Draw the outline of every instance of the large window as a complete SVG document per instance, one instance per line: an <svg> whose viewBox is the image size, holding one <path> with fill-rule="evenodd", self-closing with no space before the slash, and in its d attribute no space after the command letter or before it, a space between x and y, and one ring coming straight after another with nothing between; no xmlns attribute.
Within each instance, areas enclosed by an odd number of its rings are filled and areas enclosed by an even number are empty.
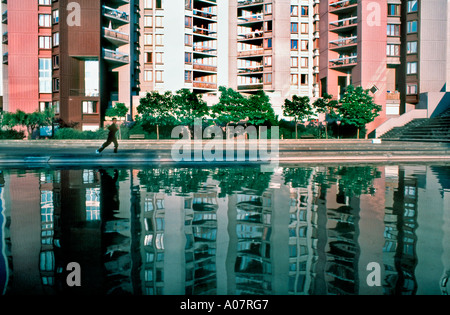
<svg viewBox="0 0 450 315"><path fill-rule="evenodd" d="M417 27L418 23L415 19L414 21L408 21L407 24L407 32L409 33L413 33L417 32Z"/></svg>
<svg viewBox="0 0 450 315"><path fill-rule="evenodd" d="M52 47L51 41L52 41L50 36L39 36L39 48L42 49L51 49Z"/></svg>
<svg viewBox="0 0 450 315"><path fill-rule="evenodd" d="M387 24L387 36L400 36L400 25L396 24Z"/></svg>
<svg viewBox="0 0 450 315"><path fill-rule="evenodd" d="M40 27L51 27L51 15L49 14L39 14L39 17L38 22Z"/></svg>
<svg viewBox="0 0 450 315"><path fill-rule="evenodd" d="M399 16L400 14L400 5L398 4L388 4L388 16Z"/></svg>
<svg viewBox="0 0 450 315"><path fill-rule="evenodd" d="M95 101L84 101L83 100L82 105L83 114L93 114L97 113L97 102Z"/></svg>
<svg viewBox="0 0 450 315"><path fill-rule="evenodd" d="M407 42L407 53L409 54L413 54L417 53L417 41L409 41L411 42Z"/></svg>
<svg viewBox="0 0 450 315"><path fill-rule="evenodd" d="M408 1L407 6L407 12L409 13L413 12L417 12L418 10L418 1L416 0L411 0L413 1Z"/></svg>
<svg viewBox="0 0 450 315"><path fill-rule="evenodd" d="M408 75L417 74L417 62L408 62L407 65L407 73Z"/></svg>
<svg viewBox="0 0 450 315"><path fill-rule="evenodd" d="M400 56L400 45L394 44L387 44L387 56Z"/></svg>
<svg viewBox="0 0 450 315"><path fill-rule="evenodd" d="M95 97L99 95L99 62L96 60L88 60L86 61L85 62L85 95Z"/></svg>
<svg viewBox="0 0 450 315"><path fill-rule="evenodd" d="M39 61L39 93L52 93L52 81L51 58L40 58Z"/></svg>

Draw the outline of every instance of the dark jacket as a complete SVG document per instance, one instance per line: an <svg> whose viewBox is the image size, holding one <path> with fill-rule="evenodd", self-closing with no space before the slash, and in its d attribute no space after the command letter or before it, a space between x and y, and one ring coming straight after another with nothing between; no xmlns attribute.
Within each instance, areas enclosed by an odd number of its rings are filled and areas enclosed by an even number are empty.
<svg viewBox="0 0 450 315"><path fill-rule="evenodd" d="M108 127L109 132L108 137L110 139L115 138L115 135L118 130L118 128L116 124L114 123Z"/></svg>

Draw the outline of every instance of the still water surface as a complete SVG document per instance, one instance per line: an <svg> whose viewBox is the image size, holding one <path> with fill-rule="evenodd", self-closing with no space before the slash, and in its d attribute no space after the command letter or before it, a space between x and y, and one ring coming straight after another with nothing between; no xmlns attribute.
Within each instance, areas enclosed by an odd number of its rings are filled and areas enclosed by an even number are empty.
<svg viewBox="0 0 450 315"><path fill-rule="evenodd" d="M3 169L0 173L0 294L52 294L63 293L161 295L242 294L258 295L323 294L446 294L445 283L450 272L450 169L448 165L405 165L283 166L270 173L260 171L259 167L163 167L104 169ZM66 266L75 261L80 267L80 286L69 286L75 274Z"/></svg>

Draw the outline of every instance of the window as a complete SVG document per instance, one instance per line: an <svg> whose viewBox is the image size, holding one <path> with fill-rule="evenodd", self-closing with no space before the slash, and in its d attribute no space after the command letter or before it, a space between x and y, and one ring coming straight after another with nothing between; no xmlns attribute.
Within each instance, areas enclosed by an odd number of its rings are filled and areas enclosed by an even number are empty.
<svg viewBox="0 0 450 315"><path fill-rule="evenodd" d="M144 73L144 81L148 82L152 82L153 80L153 71L149 70L145 70Z"/></svg>
<svg viewBox="0 0 450 315"><path fill-rule="evenodd" d="M409 41L411 42L407 42L407 53L409 54L413 54L417 53L417 41Z"/></svg>
<svg viewBox="0 0 450 315"><path fill-rule="evenodd" d="M189 70L185 71L185 82L192 82L192 71L187 71Z"/></svg>
<svg viewBox="0 0 450 315"><path fill-rule="evenodd" d="M39 61L39 93L52 93L52 80L51 59L49 58L40 58Z"/></svg>
<svg viewBox="0 0 450 315"><path fill-rule="evenodd" d="M296 40L291 40L291 50L298 50L298 40L294 39Z"/></svg>
<svg viewBox="0 0 450 315"><path fill-rule="evenodd" d="M153 24L152 23L153 20L152 16L147 16L149 15L145 16L144 17L144 27L152 27Z"/></svg>
<svg viewBox="0 0 450 315"><path fill-rule="evenodd" d="M298 85L298 74L291 74L291 76L290 81L291 85Z"/></svg>
<svg viewBox="0 0 450 315"><path fill-rule="evenodd" d="M163 71L155 71L156 82L163 82Z"/></svg>
<svg viewBox="0 0 450 315"><path fill-rule="evenodd" d="M292 16L298 16L298 5L291 5L291 11L290 9L291 15Z"/></svg>
<svg viewBox="0 0 450 315"><path fill-rule="evenodd" d="M42 27L51 27L51 15L49 14L39 14L38 20L39 22L39 26Z"/></svg>
<svg viewBox="0 0 450 315"><path fill-rule="evenodd" d="M52 13L52 20L53 24L55 24L59 23L59 10L57 9L58 10L53 10Z"/></svg>
<svg viewBox="0 0 450 315"><path fill-rule="evenodd" d="M265 73L263 77L264 82L263 80L264 85L265 84L270 83L272 83L272 73Z"/></svg>
<svg viewBox="0 0 450 315"><path fill-rule="evenodd" d="M161 52L156 52L155 55L155 63L160 64L164 63L163 62L163 53Z"/></svg>
<svg viewBox="0 0 450 315"><path fill-rule="evenodd" d="M60 112L60 101L54 101L53 104L53 106L55 114L59 114Z"/></svg>
<svg viewBox="0 0 450 315"><path fill-rule="evenodd" d="M52 48L51 41L51 37L49 36L40 36L39 39L39 48L42 49L50 49Z"/></svg>
<svg viewBox="0 0 450 315"><path fill-rule="evenodd" d="M156 15L155 20L156 27L163 27L163 17L161 16L157 16Z"/></svg>
<svg viewBox="0 0 450 315"><path fill-rule="evenodd" d="M60 60L59 55L56 55L52 56L52 59L53 69L58 69L60 65Z"/></svg>
<svg viewBox="0 0 450 315"><path fill-rule="evenodd" d="M270 56L265 56L264 59L264 66L272 66L272 57Z"/></svg>
<svg viewBox="0 0 450 315"><path fill-rule="evenodd" d="M307 51L309 46L309 44L308 40L301 40L301 50L303 51Z"/></svg>
<svg viewBox="0 0 450 315"><path fill-rule="evenodd" d="M189 34L185 34L185 45L190 46L194 45L193 44L193 36Z"/></svg>
<svg viewBox="0 0 450 315"><path fill-rule="evenodd" d="M53 45L54 47L59 46L59 32L55 32L54 34L53 32Z"/></svg>
<svg viewBox="0 0 450 315"><path fill-rule="evenodd" d="M307 85L308 83L308 75L306 74L301 74L301 76L300 81L301 85Z"/></svg>
<svg viewBox="0 0 450 315"><path fill-rule="evenodd" d="M413 33L417 32L417 23L419 23L415 20L413 21L408 21L407 24L407 32L409 33Z"/></svg>
<svg viewBox="0 0 450 315"><path fill-rule="evenodd" d="M42 113L43 112L47 109L53 108L52 107L52 102L39 102L39 109Z"/></svg>
<svg viewBox="0 0 450 315"><path fill-rule="evenodd" d="M189 52L185 52L185 63L190 64L192 64L192 53Z"/></svg>
<svg viewBox="0 0 450 315"><path fill-rule="evenodd" d="M82 101L82 106L83 114L93 114L97 113L97 102L95 101Z"/></svg>
<svg viewBox="0 0 450 315"><path fill-rule="evenodd" d="M309 30L309 24L307 23L301 23L301 33L304 34L308 34Z"/></svg>
<svg viewBox="0 0 450 315"><path fill-rule="evenodd" d="M264 10L265 14L271 14L272 12L272 4L265 4L264 6Z"/></svg>
<svg viewBox="0 0 450 315"><path fill-rule="evenodd" d="M387 24L387 36L400 36L400 25L396 24Z"/></svg>
<svg viewBox="0 0 450 315"><path fill-rule="evenodd" d="M291 33L298 33L298 23L294 22L292 22L291 25Z"/></svg>
<svg viewBox="0 0 450 315"><path fill-rule="evenodd" d="M301 67L303 68L307 68L308 66L308 57L301 57Z"/></svg>
<svg viewBox="0 0 450 315"><path fill-rule="evenodd" d="M163 45L163 35L161 34L155 34L155 44L158 45Z"/></svg>
<svg viewBox="0 0 450 315"><path fill-rule="evenodd" d="M39 5L51 5L51 0L39 0Z"/></svg>
<svg viewBox="0 0 450 315"><path fill-rule="evenodd" d="M153 43L153 35L151 34L144 34L144 45L152 45Z"/></svg>
<svg viewBox="0 0 450 315"><path fill-rule="evenodd" d="M399 16L400 14L400 5L398 4L388 4L388 16Z"/></svg>
<svg viewBox="0 0 450 315"><path fill-rule="evenodd" d="M291 67L298 67L298 57L291 57Z"/></svg>
<svg viewBox="0 0 450 315"><path fill-rule="evenodd" d="M272 39L270 38L266 38L268 39L264 39L264 48L272 48Z"/></svg>
<svg viewBox="0 0 450 315"><path fill-rule="evenodd" d="M94 97L99 96L99 86L100 88L99 78L100 74L99 73L99 61L97 60L86 60L85 63L85 74L84 78L85 84L85 95Z"/></svg>
<svg viewBox="0 0 450 315"><path fill-rule="evenodd" d="M156 4L156 9L162 9L162 0L156 0L155 6Z"/></svg>
<svg viewBox="0 0 450 315"><path fill-rule="evenodd" d="M308 16L308 8L309 10L308 6L301 6L301 15L304 16Z"/></svg>
<svg viewBox="0 0 450 315"><path fill-rule="evenodd" d="M60 89L60 79L58 78L53 78L53 83L52 81L53 88L53 92L58 92Z"/></svg>
<svg viewBox="0 0 450 315"><path fill-rule="evenodd" d="M151 9L152 9L153 5L152 7L153 3L153 0L144 0L144 8Z"/></svg>
<svg viewBox="0 0 450 315"><path fill-rule="evenodd" d="M392 44L387 44L387 56L400 56L400 45Z"/></svg>
<svg viewBox="0 0 450 315"><path fill-rule="evenodd" d="M185 27L190 28L192 28L192 17L186 16L185 19Z"/></svg>
<svg viewBox="0 0 450 315"><path fill-rule="evenodd" d="M417 84L408 84L407 87L407 95L412 95L417 94Z"/></svg>
<svg viewBox="0 0 450 315"><path fill-rule="evenodd" d="M417 62L408 62L407 65L407 74L409 75L413 74L417 74Z"/></svg>
<svg viewBox="0 0 450 315"><path fill-rule="evenodd" d="M145 52L144 55L144 62L147 63L152 63L153 61L153 57L152 59L153 55L152 54L154 53L150 52Z"/></svg>
<svg viewBox="0 0 450 315"><path fill-rule="evenodd" d="M413 12L417 12L418 10L418 5L417 0L411 0L413 1L408 1L407 6L407 12L409 13Z"/></svg>

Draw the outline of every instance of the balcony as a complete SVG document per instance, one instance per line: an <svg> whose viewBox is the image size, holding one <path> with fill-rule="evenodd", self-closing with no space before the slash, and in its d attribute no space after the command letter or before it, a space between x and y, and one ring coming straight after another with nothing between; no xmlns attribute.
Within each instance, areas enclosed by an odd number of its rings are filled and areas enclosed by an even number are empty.
<svg viewBox="0 0 450 315"><path fill-rule="evenodd" d="M259 22L263 22L264 16L265 15L261 12L257 13L255 13L250 15L242 16L238 17L238 24L247 23Z"/></svg>
<svg viewBox="0 0 450 315"><path fill-rule="evenodd" d="M193 16L199 18L204 19L210 21L214 20L213 21L217 20L217 15L204 10L200 10L194 9L193 12Z"/></svg>
<svg viewBox="0 0 450 315"><path fill-rule="evenodd" d="M217 49L212 47L202 45L194 44L193 49L196 54L201 54L207 56L212 56L210 55L216 56L217 54Z"/></svg>
<svg viewBox="0 0 450 315"><path fill-rule="evenodd" d="M246 84L238 85L238 89L239 91L246 90L259 90L263 89L264 85L262 82L258 82L260 83L248 84Z"/></svg>
<svg viewBox="0 0 450 315"><path fill-rule="evenodd" d="M3 64L8 64L8 53L7 52L3 54Z"/></svg>
<svg viewBox="0 0 450 315"><path fill-rule="evenodd" d="M112 29L104 27L103 30L104 38L106 39L115 45L118 46L124 45L129 43L129 35L125 33Z"/></svg>
<svg viewBox="0 0 450 315"><path fill-rule="evenodd" d="M357 6L357 0L343 0L341 1L336 1L330 4L329 12L337 14L350 12L354 10Z"/></svg>
<svg viewBox="0 0 450 315"><path fill-rule="evenodd" d="M193 68L194 70L198 70L208 72L217 72L217 66L207 65L199 63L194 62L193 64Z"/></svg>
<svg viewBox="0 0 450 315"><path fill-rule="evenodd" d="M6 24L8 20L8 17L7 10L3 12L2 17L2 23Z"/></svg>
<svg viewBox="0 0 450 315"><path fill-rule="evenodd" d="M239 67L238 70L238 74L246 74L255 73L259 73L264 71L264 69L263 65L254 65L256 66L243 67Z"/></svg>
<svg viewBox="0 0 450 315"><path fill-rule="evenodd" d="M329 67L332 68L338 68L340 69L352 67L356 65L357 61L357 56L350 56L348 57L343 57L336 59L330 60L329 63Z"/></svg>
<svg viewBox="0 0 450 315"><path fill-rule="evenodd" d="M238 6L243 6L254 5L261 4L265 1L263 0L238 0L237 6L240 7Z"/></svg>
<svg viewBox="0 0 450 315"><path fill-rule="evenodd" d="M398 91L387 91L386 98L386 100L395 101L399 101L400 99L400 92Z"/></svg>
<svg viewBox="0 0 450 315"><path fill-rule="evenodd" d="M127 54L112 50L108 49L103 49L103 56L105 59L106 60L114 63L118 65L122 65L130 63L129 62L129 55Z"/></svg>
<svg viewBox="0 0 450 315"><path fill-rule="evenodd" d="M105 6L103 6L102 12L105 17L109 19L113 22L120 26L120 25L124 25L129 23L129 14L123 11Z"/></svg>
<svg viewBox="0 0 450 315"><path fill-rule="evenodd" d="M264 36L264 32L260 30L255 30L255 31L244 33L238 34L238 40L247 39L262 38Z"/></svg>
<svg viewBox="0 0 450 315"><path fill-rule="evenodd" d="M357 27L357 19L359 19L355 16L353 17L348 18L337 20L338 21L333 21L329 23L329 27L331 31L342 31Z"/></svg>
<svg viewBox="0 0 450 315"><path fill-rule="evenodd" d="M198 81L193 81L193 86L194 88L205 89L214 90L212 89L217 89L217 83L210 82Z"/></svg>
<svg viewBox="0 0 450 315"><path fill-rule="evenodd" d="M193 32L195 35L199 35L207 37L211 37L215 38L217 37L217 33L216 31L205 28L204 27L194 26L193 28Z"/></svg>
<svg viewBox="0 0 450 315"><path fill-rule="evenodd" d="M4 32L6 33L3 33L2 38L2 42L3 44L7 44L8 42L8 32Z"/></svg>
<svg viewBox="0 0 450 315"><path fill-rule="evenodd" d="M238 51L238 57L258 56L260 56L264 55L264 50L261 46L260 48L248 50L240 51Z"/></svg>
<svg viewBox="0 0 450 315"><path fill-rule="evenodd" d="M355 47L355 46L357 43L357 36L353 36L351 37L343 38L336 40L330 41L329 44L329 48L332 50L342 50Z"/></svg>
<svg viewBox="0 0 450 315"><path fill-rule="evenodd" d="M109 0L105 2L108 3L109 3L116 6L125 5L130 3L130 0Z"/></svg>

